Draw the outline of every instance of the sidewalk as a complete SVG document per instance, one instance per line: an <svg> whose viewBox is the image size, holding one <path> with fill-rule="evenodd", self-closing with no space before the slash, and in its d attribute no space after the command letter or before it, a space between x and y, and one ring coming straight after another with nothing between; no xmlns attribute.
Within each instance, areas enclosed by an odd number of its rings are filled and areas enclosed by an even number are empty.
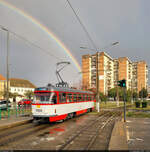
<svg viewBox="0 0 150 152"><path fill-rule="evenodd" d="M32 116L21 116L15 117L17 116L12 116L9 118L2 118L0 121L0 130L13 127L24 124L30 122L32 122L33 119Z"/></svg>
<svg viewBox="0 0 150 152"><path fill-rule="evenodd" d="M111 137L109 144L109 146L108 150L128 150L128 146L127 142L126 131L125 123L121 121L117 121L114 126Z"/></svg>
<svg viewBox="0 0 150 152"><path fill-rule="evenodd" d="M123 121L120 121L116 122L114 127L112 133L109 145L109 150L150 150L150 118L127 118L127 120L125 124Z"/></svg>
<svg viewBox="0 0 150 152"><path fill-rule="evenodd" d="M129 150L150 150L150 118L128 118L126 123L127 133L127 138Z"/></svg>

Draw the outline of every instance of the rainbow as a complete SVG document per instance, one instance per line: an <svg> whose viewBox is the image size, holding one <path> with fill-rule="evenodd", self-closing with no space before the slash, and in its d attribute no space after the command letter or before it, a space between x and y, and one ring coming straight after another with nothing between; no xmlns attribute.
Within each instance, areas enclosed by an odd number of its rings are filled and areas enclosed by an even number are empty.
<svg viewBox="0 0 150 152"><path fill-rule="evenodd" d="M25 12L18 8L17 8L11 4L3 0L0 0L0 5L4 5L3 6L8 8L12 10L25 18L31 22L44 32L58 44L65 52L71 59L73 62L76 68L80 71L81 71L81 68L79 64L75 58L62 42L45 26L41 24L38 20L34 18Z"/></svg>

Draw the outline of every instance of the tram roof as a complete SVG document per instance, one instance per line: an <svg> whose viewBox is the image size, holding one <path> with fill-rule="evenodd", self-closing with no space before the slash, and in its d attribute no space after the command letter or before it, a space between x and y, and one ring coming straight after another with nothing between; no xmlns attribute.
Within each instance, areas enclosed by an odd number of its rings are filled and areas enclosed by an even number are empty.
<svg viewBox="0 0 150 152"><path fill-rule="evenodd" d="M56 91L69 92L77 92L84 93L93 94L93 92L88 91L84 91L76 89L69 88L65 87L59 87L51 86L47 86L45 87L41 87L35 88L35 91Z"/></svg>

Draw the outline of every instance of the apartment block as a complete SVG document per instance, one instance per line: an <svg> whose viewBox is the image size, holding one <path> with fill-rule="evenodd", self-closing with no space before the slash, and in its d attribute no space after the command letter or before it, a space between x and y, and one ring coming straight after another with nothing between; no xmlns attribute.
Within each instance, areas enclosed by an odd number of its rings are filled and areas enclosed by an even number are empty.
<svg viewBox="0 0 150 152"><path fill-rule="evenodd" d="M99 52L101 53L98 53L98 65L99 83L99 88L100 92L107 93L109 89L113 88L114 86L113 78L114 76L113 68L114 64L113 59L107 54L103 52ZM82 56L82 68L83 74L82 81L83 89L87 88L88 89L97 87L96 86L96 74L97 70L96 63L96 54L92 55L86 55Z"/></svg>
<svg viewBox="0 0 150 152"><path fill-rule="evenodd" d="M127 89L131 89L132 74L132 62L126 57L121 57L117 59L118 65L118 70L117 68L118 72L117 75L118 73L118 79L116 81L124 79L126 79L126 83Z"/></svg>
<svg viewBox="0 0 150 152"><path fill-rule="evenodd" d="M128 57L119 57L118 59L114 59L104 52L99 52L98 55L98 65L99 85L99 91L105 93L103 94L107 94L109 89L116 87L119 80L126 79L127 90L128 89L133 89L139 92L141 89L142 88L147 88L148 78L148 74L147 65L145 61L134 62L130 61ZM96 63L97 59L96 58L96 54L92 54L94 55L86 55L82 56L82 67L83 75L82 79L83 89L97 88L96 87L96 74L97 70Z"/></svg>
<svg viewBox="0 0 150 152"><path fill-rule="evenodd" d="M103 52L102 52L100 53L99 54L99 90L105 94L107 94L108 90L114 87L113 78L114 80L114 74L113 69L114 63L112 58L107 54Z"/></svg>
<svg viewBox="0 0 150 152"><path fill-rule="evenodd" d="M139 92L142 88L148 88L148 68L145 61L140 61L142 62L138 62L137 65L137 88Z"/></svg>
<svg viewBox="0 0 150 152"><path fill-rule="evenodd" d="M83 56L82 57L82 75L83 79L82 84L83 89L87 90L87 89L91 88L91 59L90 55L85 55ZM95 80L96 82L96 79Z"/></svg>

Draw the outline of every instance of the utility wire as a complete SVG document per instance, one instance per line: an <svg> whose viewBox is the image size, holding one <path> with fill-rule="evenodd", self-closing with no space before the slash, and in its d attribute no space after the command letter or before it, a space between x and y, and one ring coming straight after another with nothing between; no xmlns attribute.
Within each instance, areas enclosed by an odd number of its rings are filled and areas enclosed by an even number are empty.
<svg viewBox="0 0 150 152"><path fill-rule="evenodd" d="M58 57L52 54L46 50L42 48L36 44L35 44L22 36L21 37L18 33L17 35L16 33L11 31L7 29L8 31L17 37L23 40L24 41L28 42L28 43L37 48L49 55L55 58L60 61L61 59L61 61L63 60ZM2 30L5 29L1 24L0 27Z"/></svg>
<svg viewBox="0 0 150 152"><path fill-rule="evenodd" d="M86 28L79 17L74 9L69 1L70 0L67 0L68 3L75 15L80 24L87 35L92 44L95 49L97 49L97 48L94 42L91 37Z"/></svg>

